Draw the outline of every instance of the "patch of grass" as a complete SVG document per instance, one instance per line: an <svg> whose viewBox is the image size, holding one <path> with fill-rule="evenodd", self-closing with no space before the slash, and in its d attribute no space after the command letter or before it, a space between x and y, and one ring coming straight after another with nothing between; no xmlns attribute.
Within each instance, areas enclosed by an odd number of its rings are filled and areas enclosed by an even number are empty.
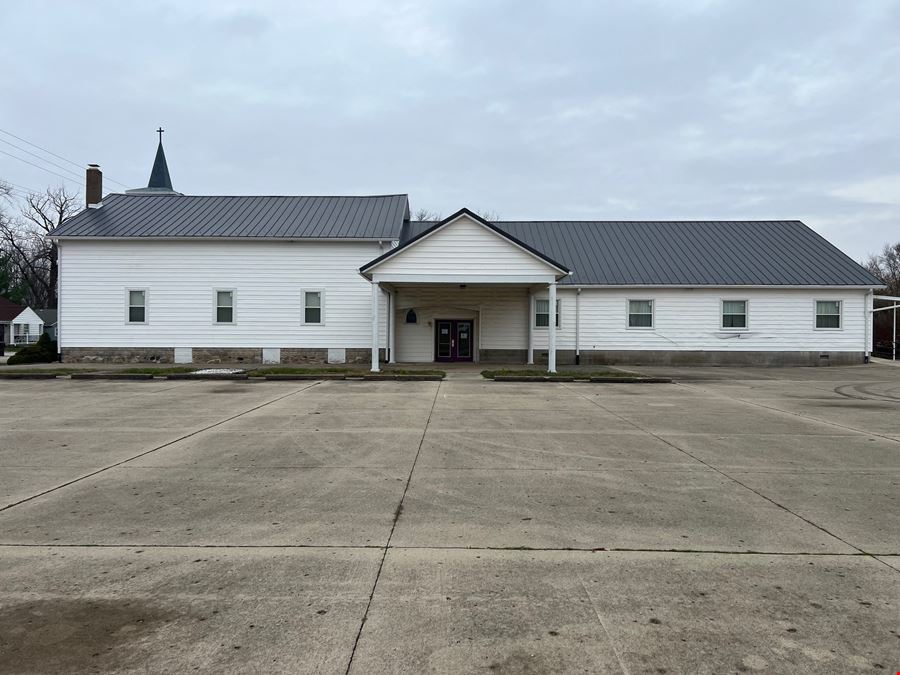
<svg viewBox="0 0 900 675"><path fill-rule="evenodd" d="M305 375L328 374L349 374L362 375L369 372L359 368L341 367L329 367L327 366L317 367L271 366L253 369L250 374L254 376L277 375Z"/></svg>
<svg viewBox="0 0 900 675"><path fill-rule="evenodd" d="M630 372L614 370L581 371L571 370L560 370L555 373L551 373L545 370L513 369L499 369L497 370L485 370L481 372L482 376L489 379L493 379L497 376L532 377L574 377L580 379L588 379L592 377L608 377L631 378L639 376Z"/></svg>
<svg viewBox="0 0 900 675"><path fill-rule="evenodd" d="M446 372L442 370L430 369L402 369L386 368L381 371L382 374L391 375L425 375L446 377Z"/></svg>
<svg viewBox="0 0 900 675"><path fill-rule="evenodd" d="M308 375L331 374L341 374L351 376L362 376L371 374L370 370L365 368L345 366L315 366L303 367L281 366L272 366L253 369L250 376L280 375ZM378 374L387 375L432 375L445 376L445 372L440 370L401 369L385 368Z"/></svg>
<svg viewBox="0 0 900 675"><path fill-rule="evenodd" d="M42 374L69 375L73 373L93 372L97 372L96 369L76 368L68 368L64 367L56 368L35 368L11 366L0 367L0 374L6 373L25 374Z"/></svg>
<svg viewBox="0 0 900 675"><path fill-rule="evenodd" d="M162 366L158 367L150 366L144 366L142 367L136 367L119 370L111 370L108 372L128 374L140 374L163 375L186 373L190 373L202 368L202 366Z"/></svg>

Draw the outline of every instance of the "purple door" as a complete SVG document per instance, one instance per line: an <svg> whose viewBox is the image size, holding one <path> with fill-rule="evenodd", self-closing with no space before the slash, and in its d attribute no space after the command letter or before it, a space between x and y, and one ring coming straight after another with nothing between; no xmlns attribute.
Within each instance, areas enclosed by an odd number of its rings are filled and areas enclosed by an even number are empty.
<svg viewBox="0 0 900 675"><path fill-rule="evenodd" d="M436 331L435 338L435 360L447 362L464 361L473 361L472 327L474 323L470 320L435 320L435 327Z"/></svg>

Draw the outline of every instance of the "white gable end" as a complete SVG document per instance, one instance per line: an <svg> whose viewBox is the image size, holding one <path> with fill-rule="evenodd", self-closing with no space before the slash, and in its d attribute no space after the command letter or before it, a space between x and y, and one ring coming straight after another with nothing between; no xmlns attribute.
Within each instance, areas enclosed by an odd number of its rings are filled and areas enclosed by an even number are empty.
<svg viewBox="0 0 900 675"><path fill-rule="evenodd" d="M29 307L27 307L13 319L11 323L18 324L26 324L37 327L43 324L42 319Z"/></svg>
<svg viewBox="0 0 900 675"><path fill-rule="evenodd" d="M404 277L419 278L425 274L462 280L467 277L503 279L509 277L545 277L549 280L562 275L560 271L537 256L504 237L465 215L460 217L410 245L384 261L375 265L369 270L376 280L400 279Z"/></svg>

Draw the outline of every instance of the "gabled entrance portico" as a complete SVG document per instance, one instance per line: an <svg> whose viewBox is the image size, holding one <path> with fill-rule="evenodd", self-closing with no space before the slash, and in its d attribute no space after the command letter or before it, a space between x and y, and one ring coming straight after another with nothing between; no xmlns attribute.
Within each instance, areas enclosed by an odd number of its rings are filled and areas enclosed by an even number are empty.
<svg viewBox="0 0 900 675"><path fill-rule="evenodd" d="M378 347L382 321L386 321L388 360L396 363L399 349L401 358L418 361L470 358L476 362L489 352L526 350L525 361L533 362L531 332L534 324L533 294L546 288L550 307L556 307L556 284L569 270L503 232L467 209L464 209L362 267L359 272L372 283L372 372L379 372ZM551 321L547 327L548 371L556 371L556 323ZM387 316L379 317L383 292L387 294Z"/></svg>

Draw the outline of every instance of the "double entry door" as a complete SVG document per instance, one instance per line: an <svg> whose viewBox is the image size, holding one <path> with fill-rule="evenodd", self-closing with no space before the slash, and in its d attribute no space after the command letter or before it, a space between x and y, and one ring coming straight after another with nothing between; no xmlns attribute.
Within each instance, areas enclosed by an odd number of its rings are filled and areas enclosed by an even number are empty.
<svg viewBox="0 0 900 675"><path fill-rule="evenodd" d="M473 361L473 320L435 320L435 360L447 362L460 361Z"/></svg>

